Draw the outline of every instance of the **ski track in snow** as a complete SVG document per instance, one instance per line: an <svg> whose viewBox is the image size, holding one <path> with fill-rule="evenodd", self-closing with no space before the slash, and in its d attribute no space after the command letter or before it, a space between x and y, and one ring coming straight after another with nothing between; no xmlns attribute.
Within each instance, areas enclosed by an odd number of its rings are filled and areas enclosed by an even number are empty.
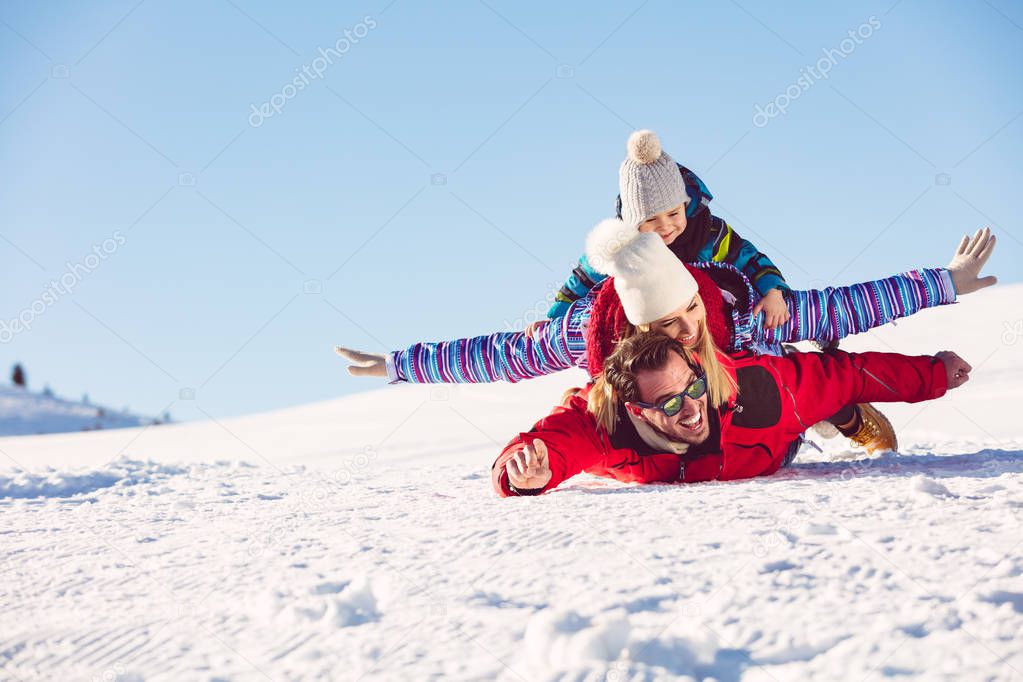
<svg viewBox="0 0 1023 682"><path fill-rule="evenodd" d="M927 352L951 347L975 364L975 377L962 389L931 405L885 406L899 433L902 452L868 459L837 440L822 442L823 452L805 449L794 467L767 479L686 486L628 486L583 475L542 497L501 500L490 489L489 466L504 441L539 417L578 373L505 387L396 387L265 415L117 431L0 439L0 638L0 679L169 680L647 680L703 679L736 680L1023 679L1023 442L1016 411L1023 400L1023 345L1001 339L1003 311L1018 303L1023 287L1007 287L984 298L926 314L847 344L851 347Z"/></svg>
<svg viewBox="0 0 1023 682"><path fill-rule="evenodd" d="M0 669L14 679L398 679L400 670L415 670L414 679L701 679L857 679L892 676L1011 679L1023 668L1023 557L1019 554L1023 460L1019 451L987 450L951 456L911 455L803 464L772 479L699 486L625 486L584 475L544 499L496 500L486 477L456 465L439 466L424 483L425 469L382 467L344 479L298 466L285 471L228 463L168 467L126 459L76 476L79 482L121 475L117 482L38 496L37 481L6 482L0 502L5 523L0 581L4 587Z"/></svg>

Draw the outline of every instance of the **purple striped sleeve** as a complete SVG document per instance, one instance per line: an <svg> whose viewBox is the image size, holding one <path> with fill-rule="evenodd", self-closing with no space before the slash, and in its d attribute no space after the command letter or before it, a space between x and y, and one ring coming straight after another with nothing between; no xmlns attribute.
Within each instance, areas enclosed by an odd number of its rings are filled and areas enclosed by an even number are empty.
<svg viewBox="0 0 1023 682"><path fill-rule="evenodd" d="M772 330L762 330L762 315L757 318L758 341L765 344L784 343L806 340L833 341L878 327L894 320L912 315L923 309L954 303L957 296L949 271L943 268L915 270L879 280L842 287L831 287L821 290L792 291L789 300L790 321Z"/></svg>
<svg viewBox="0 0 1023 682"><path fill-rule="evenodd" d="M585 328L596 292L573 303L565 316L546 321L532 338L520 331L498 333L444 342L414 344L402 351L395 351L390 356L390 363L393 367L392 383L484 383L501 381L514 382L546 375L575 366L585 366Z"/></svg>

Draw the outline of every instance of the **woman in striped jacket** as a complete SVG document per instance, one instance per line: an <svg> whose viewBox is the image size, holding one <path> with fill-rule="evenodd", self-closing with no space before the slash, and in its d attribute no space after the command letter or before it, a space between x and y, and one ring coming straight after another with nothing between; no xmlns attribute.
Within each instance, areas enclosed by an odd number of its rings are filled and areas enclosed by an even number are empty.
<svg viewBox="0 0 1023 682"><path fill-rule="evenodd" d="M706 263L685 266L698 293L686 297L683 305L662 307L652 323L637 328L627 320L618 291L626 291L634 302L654 304L671 289L657 279L657 270L645 257L633 257L622 273L609 268L613 276L571 306L566 316L545 322L532 336L524 332L504 332L440 343L419 343L384 356L335 347L338 353L353 363L348 372L357 376L387 376L394 382L443 383L515 382L579 365L595 377L619 341L641 331L654 331L674 338L703 357L713 357L714 346L731 353L747 350L780 355L782 343L809 340L826 346L850 334L859 333L923 309L955 302L955 298L996 283L993 276L981 278L979 273L994 250L995 239L986 228L962 240L948 268L916 270L877 281L823 290L790 291L786 298L790 319L779 327L765 329L763 312L753 314L759 297L746 277L730 265ZM897 438L889 421L873 405L849 405L819 429L829 438L841 433L868 450L897 450ZM644 243L636 252L674 259L660 239L651 233L641 234L615 219L600 224L588 240L590 262L601 262L601 251L591 245Z"/></svg>
<svg viewBox="0 0 1023 682"><path fill-rule="evenodd" d="M979 278L980 271L994 249L996 238L985 228L970 238L964 237L948 267L914 270L875 281L816 290L791 290L786 297L790 320L774 329L765 329L763 313L752 314L761 297L743 273L724 263L699 263L686 265L700 287L690 309L677 311L648 326L655 331L673 330L673 335L689 347L698 347L702 333L709 332L719 347L729 353L750 350L765 354L780 354L782 344L809 340L825 346L853 334L861 333L928 308L954 303L957 297L994 284L995 277ZM352 363L348 371L355 376L387 377L393 383L480 383L505 381L513 383L575 367L586 369L592 377L600 372L599 359L607 356L621 335L631 333L613 286L606 279L582 298L572 303L564 316L542 322L530 335L526 331L502 332L441 342L421 342L385 355L365 353L339 346L336 351Z"/></svg>

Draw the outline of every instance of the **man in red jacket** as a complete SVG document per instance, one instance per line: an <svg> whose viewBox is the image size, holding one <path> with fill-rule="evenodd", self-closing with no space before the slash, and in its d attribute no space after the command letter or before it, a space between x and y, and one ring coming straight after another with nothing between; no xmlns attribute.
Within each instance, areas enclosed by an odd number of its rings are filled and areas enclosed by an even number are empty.
<svg viewBox="0 0 1023 682"><path fill-rule="evenodd" d="M541 494L582 471L627 482L691 482L740 479L772 474L792 461L803 433L813 424L827 418L852 402L916 402L934 399L966 382L972 367L952 352L916 357L887 353L794 353L784 357L754 355L718 356L709 377L696 358L676 341L663 335L647 332L622 341L605 362L603 376L510 443L492 465L493 485L500 496ZM600 395L609 401L611 418L598 423Z"/></svg>

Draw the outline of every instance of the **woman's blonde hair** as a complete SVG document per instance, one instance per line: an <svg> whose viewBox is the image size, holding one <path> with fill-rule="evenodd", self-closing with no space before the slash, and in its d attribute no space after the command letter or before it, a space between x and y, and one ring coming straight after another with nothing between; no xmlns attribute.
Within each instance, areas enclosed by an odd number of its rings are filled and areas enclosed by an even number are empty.
<svg viewBox="0 0 1023 682"><path fill-rule="evenodd" d="M721 408L737 391L737 386L731 374L721 361L712 338L706 329L702 327L695 349L689 350L675 339L643 327L637 328L629 324L613 353L605 359L602 372L595 380L588 397L588 410L609 434L614 432L618 417L618 403L639 401L637 378L639 372L660 369L667 363L671 353L677 353L689 366L701 366L707 378L708 405L713 409Z"/></svg>

